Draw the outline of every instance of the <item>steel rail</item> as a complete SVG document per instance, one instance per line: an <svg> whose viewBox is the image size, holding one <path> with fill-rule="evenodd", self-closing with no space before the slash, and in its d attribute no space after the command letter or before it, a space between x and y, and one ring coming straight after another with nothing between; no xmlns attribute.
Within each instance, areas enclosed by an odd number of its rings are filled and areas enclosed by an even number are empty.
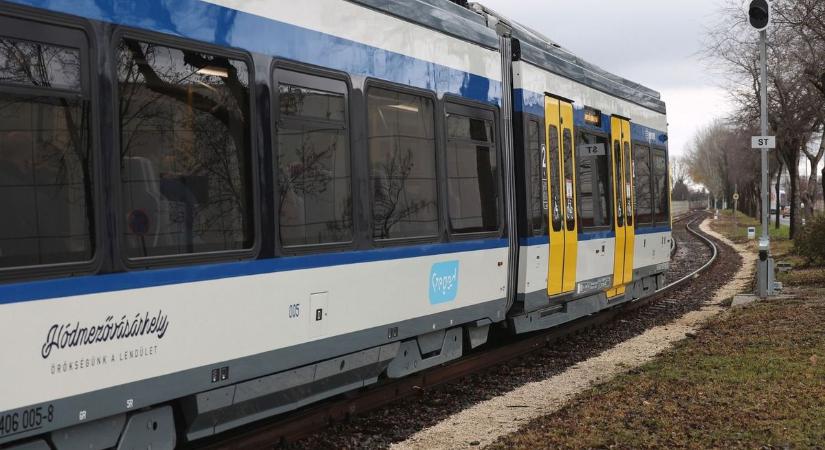
<svg viewBox="0 0 825 450"><path fill-rule="evenodd" d="M396 380L391 380L309 406L303 409L225 432L220 435L186 444L191 448L220 449L257 449L300 440L333 423L343 421L354 415L362 414L401 399L417 395L431 388L448 383L526 355L540 348L576 333L610 322L624 314L660 300L674 289L695 278L710 268L717 259L719 252L714 242L690 227L702 213L689 213L674 219L673 223L693 218L685 226L689 233L697 237L712 250L712 256L704 265L683 278L656 291L648 297L614 307L547 330L538 331L525 336L513 337L507 342L465 356L453 362Z"/></svg>

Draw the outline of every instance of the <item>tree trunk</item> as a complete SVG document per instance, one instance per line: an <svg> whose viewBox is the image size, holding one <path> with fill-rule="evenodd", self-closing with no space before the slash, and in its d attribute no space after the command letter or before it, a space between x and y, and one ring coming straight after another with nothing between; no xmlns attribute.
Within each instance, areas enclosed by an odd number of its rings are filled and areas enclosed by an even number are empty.
<svg viewBox="0 0 825 450"><path fill-rule="evenodd" d="M805 204L805 217L810 218L813 216L817 199L816 192L818 189L818 177L817 168L819 164L820 158L811 158L809 155L808 162L812 168L810 176L807 181L806 191L804 200Z"/></svg>
<svg viewBox="0 0 825 450"><path fill-rule="evenodd" d="M792 240L794 238L799 227L800 218L798 212L798 208L800 204L799 183L798 164L788 165L788 169L790 181L790 228L789 235Z"/></svg>
<svg viewBox="0 0 825 450"><path fill-rule="evenodd" d="M819 177L819 181L822 183L822 201L824 205L825 203L825 167L822 167L822 175L823 176Z"/></svg>
<svg viewBox="0 0 825 450"><path fill-rule="evenodd" d="M781 176L783 168L783 164L780 160L779 167L777 173L777 178L775 186L776 206L776 211L775 228L778 229L780 228L781 220L780 222L781 214L780 198Z"/></svg>

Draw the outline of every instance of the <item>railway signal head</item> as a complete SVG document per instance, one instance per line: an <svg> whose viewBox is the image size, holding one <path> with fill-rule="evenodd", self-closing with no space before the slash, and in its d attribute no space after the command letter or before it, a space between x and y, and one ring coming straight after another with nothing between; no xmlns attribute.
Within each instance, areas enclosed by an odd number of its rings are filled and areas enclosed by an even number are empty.
<svg viewBox="0 0 825 450"><path fill-rule="evenodd" d="M770 4L767 0L751 0L749 4L748 11L749 22L751 26L760 31L764 30L769 26L770 22L771 9Z"/></svg>

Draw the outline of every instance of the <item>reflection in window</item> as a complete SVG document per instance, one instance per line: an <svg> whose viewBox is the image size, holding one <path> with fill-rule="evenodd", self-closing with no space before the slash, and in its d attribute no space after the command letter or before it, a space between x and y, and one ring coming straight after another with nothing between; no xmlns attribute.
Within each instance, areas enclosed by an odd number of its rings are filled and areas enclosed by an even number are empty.
<svg viewBox="0 0 825 450"><path fill-rule="evenodd" d="M332 93L289 85L281 84L279 88L280 119L277 127L279 220L281 241L284 246L293 246L347 242L352 240L352 233L350 160L345 108L346 101L343 93ZM347 88L342 81L340 87L342 92Z"/></svg>
<svg viewBox="0 0 825 450"><path fill-rule="evenodd" d="M652 197L650 169L650 151L649 147L636 144L634 151L635 191L635 206L637 225L638 226L652 223Z"/></svg>
<svg viewBox="0 0 825 450"><path fill-rule="evenodd" d="M652 155L652 159L654 171L655 203L654 201L654 219L657 224L666 225L670 223L669 198L669 185L667 163L667 158L665 152L661 150L653 150Z"/></svg>
<svg viewBox="0 0 825 450"><path fill-rule="evenodd" d="M434 118L433 102L427 98L375 88L368 90L367 106L368 114L368 139L370 162L370 183L372 191L373 213L373 233L376 240L432 236L438 232L438 218L436 204L437 195L435 157Z"/></svg>
<svg viewBox="0 0 825 450"><path fill-rule="evenodd" d="M613 154L614 170L612 171L614 176L614 199L616 207L617 223L617 227L623 227L625 222L624 217L624 203L621 176L622 178L621 163L621 156L622 152L620 142L615 139L613 147Z"/></svg>
<svg viewBox="0 0 825 450"><path fill-rule="evenodd" d="M548 131L550 170L550 188L551 192L550 196L551 200L550 203L551 211L552 227L555 232L561 231L562 227L562 198L560 176L561 178L560 170L559 135L558 128L554 125L549 125Z"/></svg>
<svg viewBox="0 0 825 450"><path fill-rule="evenodd" d="M76 49L58 46L18 40L0 37L0 84L21 85L19 86L52 88L79 91L81 87L80 51Z"/></svg>
<svg viewBox="0 0 825 450"><path fill-rule="evenodd" d="M632 189L633 185L633 181L632 177L633 173L632 167L631 148L629 142L624 142L623 149L623 160L624 172L625 188L624 192L625 196L625 202L626 220L628 226L633 226L633 194Z"/></svg>
<svg viewBox="0 0 825 450"><path fill-rule="evenodd" d="M236 250L252 247L253 227L251 201L248 68L244 63L229 58L124 39L120 44L117 55L121 146L121 165L124 229L126 252L129 257L146 257Z"/></svg>
<svg viewBox="0 0 825 450"><path fill-rule="evenodd" d="M493 122L450 113L447 118L447 156L448 202L451 227L454 232L463 233L494 231L498 229L498 185L496 181L497 167L497 153L494 140Z"/></svg>
<svg viewBox="0 0 825 450"><path fill-rule="evenodd" d="M541 142L540 127L537 121L530 120L528 124L527 151L529 155L531 180L530 179L532 209L532 226L533 234L541 236L547 234L549 202L547 192L547 163L546 146Z"/></svg>
<svg viewBox="0 0 825 450"><path fill-rule="evenodd" d="M285 116L293 116L343 122L345 118L345 97L341 94L285 84L280 84L279 89L279 101L280 113ZM341 81L340 86L345 89L345 84Z"/></svg>
<svg viewBox="0 0 825 450"><path fill-rule="evenodd" d="M580 214L582 229L610 226L612 222L612 203L610 199L610 167L609 144L607 138L597 136L587 133L579 133L579 144L602 144L605 150L604 154L592 156L583 156L580 152L577 156L578 164L577 180L578 184L577 200Z"/></svg>
<svg viewBox="0 0 825 450"><path fill-rule="evenodd" d="M565 195L566 226L568 231L574 231L576 219L575 214L574 181L575 183L574 172L575 168L574 151L572 140L572 134L570 128L564 128L562 137L564 161Z"/></svg>
<svg viewBox="0 0 825 450"><path fill-rule="evenodd" d="M81 59L79 50L43 44L0 38L0 211L4 212L0 225L0 268L89 261L94 253L92 161L89 131L89 100L81 95ZM35 88L32 95L11 94L6 91L9 85ZM51 88L78 90L68 98Z"/></svg>

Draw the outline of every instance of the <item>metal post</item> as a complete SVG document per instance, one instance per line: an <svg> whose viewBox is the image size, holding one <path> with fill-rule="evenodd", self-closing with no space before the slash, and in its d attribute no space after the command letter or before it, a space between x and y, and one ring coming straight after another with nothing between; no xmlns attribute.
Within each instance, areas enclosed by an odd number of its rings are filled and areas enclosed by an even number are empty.
<svg viewBox="0 0 825 450"><path fill-rule="evenodd" d="M768 173L768 148L762 147L761 153L762 181L761 185L762 207L762 230L759 247L759 264L762 266L758 272L759 276L758 283L758 295L762 298L767 298L771 291L769 284L769 274L770 241L768 224L769 220ZM761 136L768 136L768 120L767 87L768 80L767 67L767 54L766 45L767 35L766 30L761 30L760 35L761 83L760 95L761 111Z"/></svg>

